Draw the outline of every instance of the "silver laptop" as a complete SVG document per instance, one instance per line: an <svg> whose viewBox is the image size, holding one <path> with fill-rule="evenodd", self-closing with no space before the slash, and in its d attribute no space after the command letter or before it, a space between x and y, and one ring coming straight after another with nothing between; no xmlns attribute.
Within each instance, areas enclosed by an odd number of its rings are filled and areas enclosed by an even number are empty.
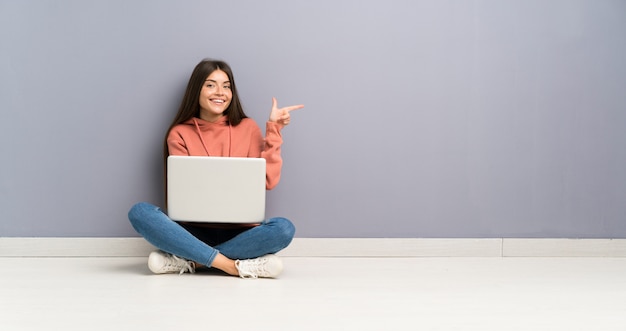
<svg viewBox="0 0 626 331"><path fill-rule="evenodd" d="M263 221L265 217L266 175L266 164L264 158L220 157L180 156L169 156L167 162L167 194L168 216L175 221L225 223L257 223Z"/></svg>

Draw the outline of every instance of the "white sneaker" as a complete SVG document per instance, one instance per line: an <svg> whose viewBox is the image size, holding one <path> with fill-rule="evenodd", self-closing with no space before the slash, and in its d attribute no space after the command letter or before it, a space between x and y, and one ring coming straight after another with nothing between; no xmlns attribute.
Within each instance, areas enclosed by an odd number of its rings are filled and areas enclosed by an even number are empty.
<svg viewBox="0 0 626 331"><path fill-rule="evenodd" d="M177 273L182 274L185 272L194 273L195 269L194 264L190 261L185 260L174 255L166 253L162 251L153 251L149 256L148 263L149 269L154 273L158 274L173 273Z"/></svg>
<svg viewBox="0 0 626 331"><path fill-rule="evenodd" d="M257 277L272 278L276 277L283 271L283 265L281 260L276 256L272 254L269 254L258 258L245 260L236 260L235 264L239 272L240 278L259 278Z"/></svg>

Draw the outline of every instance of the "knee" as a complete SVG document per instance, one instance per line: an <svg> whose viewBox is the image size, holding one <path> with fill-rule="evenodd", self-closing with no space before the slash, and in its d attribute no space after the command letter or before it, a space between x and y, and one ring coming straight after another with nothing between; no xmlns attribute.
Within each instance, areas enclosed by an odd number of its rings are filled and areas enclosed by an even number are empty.
<svg viewBox="0 0 626 331"><path fill-rule="evenodd" d="M140 215L144 212L146 208L148 203L144 202L139 202L141 203L137 203L131 207L128 213L128 217L131 222L132 222L138 218L140 218Z"/></svg>
<svg viewBox="0 0 626 331"><path fill-rule="evenodd" d="M289 244L293 238L296 230L294 224L290 220L280 217L270 219L270 221L277 230L276 232L278 236L280 236L281 240Z"/></svg>
<svg viewBox="0 0 626 331"><path fill-rule="evenodd" d="M147 219L147 214L154 210L158 210L158 207L146 202L141 202L132 206L128 213L128 217L131 224L136 228L145 220Z"/></svg>

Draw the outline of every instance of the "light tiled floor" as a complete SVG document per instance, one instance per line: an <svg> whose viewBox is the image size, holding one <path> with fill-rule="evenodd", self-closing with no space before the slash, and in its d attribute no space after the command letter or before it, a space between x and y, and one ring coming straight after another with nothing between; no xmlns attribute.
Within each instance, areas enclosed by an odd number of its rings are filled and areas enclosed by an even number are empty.
<svg viewBox="0 0 626 331"><path fill-rule="evenodd" d="M626 330L626 259L622 258L292 258L284 258L285 271L279 279L245 280L208 271L192 275L153 275L148 271L145 258L0 258L0 330L271 330Z"/></svg>

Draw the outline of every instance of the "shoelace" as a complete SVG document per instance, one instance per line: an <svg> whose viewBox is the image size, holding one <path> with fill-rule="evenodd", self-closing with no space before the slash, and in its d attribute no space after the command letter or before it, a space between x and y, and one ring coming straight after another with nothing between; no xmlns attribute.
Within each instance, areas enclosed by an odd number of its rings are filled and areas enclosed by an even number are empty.
<svg viewBox="0 0 626 331"><path fill-rule="evenodd" d="M180 267L180 271L179 274L183 275L184 272L195 273L195 269L191 262L180 258L174 255L169 255L174 259L168 259L167 262L166 267L170 270L176 270Z"/></svg>
<svg viewBox="0 0 626 331"><path fill-rule="evenodd" d="M236 264L238 270L241 278L256 278L260 275L266 274L268 272L264 268L267 261L266 258L256 258L258 259L246 260L242 261L237 259Z"/></svg>

